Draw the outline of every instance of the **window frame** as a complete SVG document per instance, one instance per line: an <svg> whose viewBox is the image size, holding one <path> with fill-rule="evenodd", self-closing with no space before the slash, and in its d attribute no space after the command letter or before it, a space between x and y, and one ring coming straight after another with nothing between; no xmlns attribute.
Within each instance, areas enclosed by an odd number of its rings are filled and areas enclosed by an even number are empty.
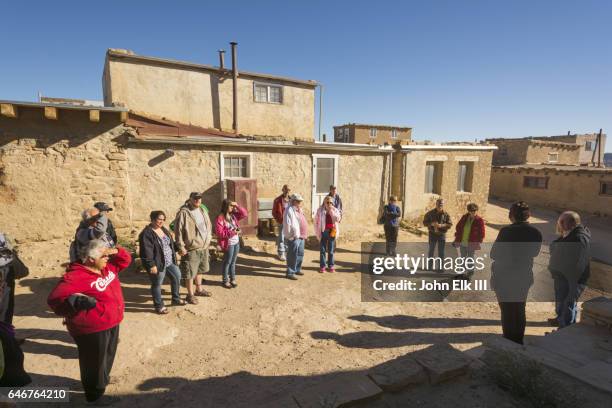
<svg viewBox="0 0 612 408"><path fill-rule="evenodd" d="M559 161L559 152L548 152L548 163L558 163ZM556 159L555 160L551 160L551 155L555 155Z"/></svg>
<svg viewBox="0 0 612 408"><path fill-rule="evenodd" d="M377 131L378 129L374 127L371 127L369 130L369 135L370 139L376 139L377 137Z"/></svg>
<svg viewBox="0 0 612 408"><path fill-rule="evenodd" d="M442 180L444 168L444 161L436 160L428 160L425 162L424 189L424 194L441 195L442 193ZM433 167L432 180L432 187L431 191L428 191L428 169L429 165Z"/></svg>
<svg viewBox="0 0 612 408"><path fill-rule="evenodd" d="M457 193L472 193L474 184L473 182L474 172L474 161L459 161L458 164ZM462 166L465 166L465 174L463 180L463 184L464 185L460 186L461 171ZM462 187L462 189L459 188Z"/></svg>
<svg viewBox="0 0 612 408"><path fill-rule="evenodd" d="M229 152L220 152L220 179L221 181L229 179L247 179L252 178L253 158L253 152L235 152L231 151ZM225 175L225 159L228 158L234 158L232 157L246 158L246 173L247 171L246 177L233 177Z"/></svg>
<svg viewBox="0 0 612 408"><path fill-rule="evenodd" d="M543 190L547 190L549 186L549 180L550 180L548 176L530 176L526 175L524 176L523 177L523 188L527 188ZM544 179L544 185L543 187L536 185L531 185L527 180L530 179Z"/></svg>
<svg viewBox="0 0 612 408"><path fill-rule="evenodd" d="M265 103L277 105L282 105L284 102L284 86L280 84L275 84L263 82L253 81L253 101L256 103ZM257 87L266 87L266 101L257 100ZM278 88L279 90L280 102L271 101L271 88Z"/></svg>
<svg viewBox="0 0 612 408"><path fill-rule="evenodd" d="M608 196L612 197L612 180L609 181L605 180L600 180L600 182L599 195L604 196ZM610 186L608 187L605 188L606 191L604 192L604 186Z"/></svg>
<svg viewBox="0 0 612 408"><path fill-rule="evenodd" d="M392 129L391 132L391 139L398 139L398 130L396 129Z"/></svg>
<svg viewBox="0 0 612 408"><path fill-rule="evenodd" d="M585 141L585 151L592 152L594 148L594 141Z"/></svg>

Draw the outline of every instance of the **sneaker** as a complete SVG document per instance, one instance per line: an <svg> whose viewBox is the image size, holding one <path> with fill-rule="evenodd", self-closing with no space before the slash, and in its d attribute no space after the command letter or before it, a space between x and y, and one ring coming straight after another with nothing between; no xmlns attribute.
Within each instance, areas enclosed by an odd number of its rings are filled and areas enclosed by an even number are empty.
<svg viewBox="0 0 612 408"><path fill-rule="evenodd" d="M223 285L224 288L231 289L232 287L232 285L228 282L224 282Z"/></svg>
<svg viewBox="0 0 612 408"><path fill-rule="evenodd" d="M301 276L305 274L301 271L299 271L294 274L299 275Z"/></svg>
<svg viewBox="0 0 612 408"><path fill-rule="evenodd" d="M279 254L278 257L278 259L282 261L286 261L286 256L283 254Z"/></svg>
<svg viewBox="0 0 612 408"><path fill-rule="evenodd" d="M335 268L332 266L333 267L330 267L326 270L330 273L334 273L335 272Z"/></svg>
<svg viewBox="0 0 612 408"><path fill-rule="evenodd" d="M109 406L113 404L118 403L121 399L120 397L107 395L102 395L101 397L94 401L87 402L89 406Z"/></svg>
<svg viewBox="0 0 612 408"><path fill-rule="evenodd" d="M298 280L298 278L294 275L286 275L286 278L290 280Z"/></svg>
<svg viewBox="0 0 612 408"><path fill-rule="evenodd" d="M236 281L234 280L233 279L230 283L233 288L236 288L238 286Z"/></svg>
<svg viewBox="0 0 612 408"><path fill-rule="evenodd" d="M324 273L325 271L325 267L321 267L319 271L319 273Z"/></svg>

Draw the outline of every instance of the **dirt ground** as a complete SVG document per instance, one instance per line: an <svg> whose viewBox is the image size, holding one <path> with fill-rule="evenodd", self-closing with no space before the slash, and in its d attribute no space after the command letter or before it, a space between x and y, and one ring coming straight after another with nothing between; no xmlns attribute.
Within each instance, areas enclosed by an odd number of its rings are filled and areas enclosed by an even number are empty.
<svg viewBox="0 0 612 408"><path fill-rule="evenodd" d="M220 286L220 263L215 263L206 283L214 297L200 299L200 304L171 308L170 314L164 316L154 315L147 277L142 272L126 271L120 275L126 300L126 315L121 327L119 348L108 393L123 396L118 406L142 407L183 406L218 407L261 406L305 386L346 372L363 370L403 354L440 342L447 342L462 350L478 346L486 336L501 333L498 305L493 303L362 303L360 297L360 240L381 240L379 228L372 228L353 241L341 240L336 253L337 273L318 274L318 251L306 250L304 274L297 282L284 279L285 267L275 256L275 248L272 241L247 240L257 251L239 255L237 270L239 287L229 290ZM60 319L51 313L46 306L46 297L61 275L68 242L23 243L21 252L31 268L30 276L20 281L17 288L15 325L19 336L28 338L24 346L26 370L33 376L35 386L67 386L74 390L73 403L81 401L77 350ZM552 329L545 322L554 309L550 303L530 303L527 310L527 336L541 336ZM502 203L491 203L486 217L490 225L499 226L507 223L507 212ZM401 231L400 241L413 241L426 239ZM486 240L494 240L498 229L488 227ZM545 228L553 229L549 219L536 219ZM168 286L164 298L170 297Z"/></svg>

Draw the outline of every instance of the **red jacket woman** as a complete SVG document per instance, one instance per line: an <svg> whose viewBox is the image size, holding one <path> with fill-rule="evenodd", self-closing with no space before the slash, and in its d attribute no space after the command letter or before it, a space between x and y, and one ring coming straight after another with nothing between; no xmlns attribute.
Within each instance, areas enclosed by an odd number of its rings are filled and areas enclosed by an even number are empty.
<svg viewBox="0 0 612 408"><path fill-rule="evenodd" d="M73 337L103 331L118 325L123 320L124 308L124 301L121 286L117 274L131 264L131 256L125 249L118 247L118 251L98 273L78 262L71 263L66 272L48 298L48 304L55 313L65 317L67 329ZM69 298L76 293L96 299L95 307L89 310L78 310L70 303Z"/></svg>
<svg viewBox="0 0 612 408"><path fill-rule="evenodd" d="M228 243L230 238L238 234L236 230L231 228L231 225L227 221L224 214L219 214L216 220L215 227L215 232L217 236L218 240L218 244L224 252L228 249ZM247 213L246 209L238 205L237 204L231 215L232 224L238 227L238 222L243 219L247 217L248 213Z"/></svg>
<svg viewBox="0 0 612 408"><path fill-rule="evenodd" d="M480 245L483 241L485 236L485 225L484 220L479 216L475 214L478 208L475 204L471 207L472 204L468 206L468 213L462 216L456 227L454 243L456 245L462 245L463 238L466 225L469 221L469 217L473 217L471 223L468 239L468 250L474 251L481 249Z"/></svg>

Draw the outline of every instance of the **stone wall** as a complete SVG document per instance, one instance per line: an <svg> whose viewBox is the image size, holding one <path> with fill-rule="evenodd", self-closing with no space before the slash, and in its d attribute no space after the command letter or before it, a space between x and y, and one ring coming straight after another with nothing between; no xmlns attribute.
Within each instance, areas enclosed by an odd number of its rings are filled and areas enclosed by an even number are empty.
<svg viewBox="0 0 612 408"><path fill-rule="evenodd" d="M192 190L205 192L203 200L213 215L218 213L223 195L220 166L222 154L250 154L252 172L250 178L257 179L258 198L272 198L279 196L282 185L288 184L294 193L300 193L304 198L304 206L308 215L312 211L312 153L323 153L314 149L258 148L247 147L237 150L212 146L171 146L176 154L162 161L155 160L163 155L168 145L130 145L128 152L129 162L130 198L133 220L136 225L147 224L149 211L161 208L171 219ZM381 204L388 193L389 170L386 155L379 153L352 153L333 152L338 154L338 191L343 200L345 211L342 227L354 230L365 224L375 224Z"/></svg>
<svg viewBox="0 0 612 408"><path fill-rule="evenodd" d="M128 186L126 152L117 142L122 140L127 129L120 122L118 113L101 112L99 123L90 122L87 111L60 110L58 120L44 120L41 108L20 108L18 118L8 118L0 116L0 230L19 240L45 240L69 236L73 234L80 220L80 212L97 201L105 201L115 208L113 219L118 228L127 227L130 223L130 213L127 203Z"/></svg>
<svg viewBox="0 0 612 408"><path fill-rule="evenodd" d="M233 89L231 74L221 75L217 71L173 64L149 63L127 59L111 59L107 58L103 80L103 86L106 104L119 103L127 105L134 112L162 117L185 124L231 131L233 120ZM298 139L314 140L314 107L315 87L276 80L257 79L244 75L238 78L238 121L239 133L249 135L280 136L290 140ZM254 82L282 85L282 104L254 102Z"/></svg>
<svg viewBox="0 0 612 408"><path fill-rule="evenodd" d="M584 212L606 216L612 216L612 196L600 195L600 181L612 182L612 169L605 170L601 169L577 169L571 170L512 168L494 167L491 176L491 196L506 200L523 200L534 206L546 207L561 210L573 210L580 213ZM548 189L524 188L524 176L548 177Z"/></svg>
<svg viewBox="0 0 612 408"><path fill-rule="evenodd" d="M527 152L529 145L529 140L523 139L516 139L512 140L502 139L488 139L487 142L495 145L499 148L495 151L494 150L492 161L493 165L509 165L522 164L526 162Z"/></svg>
<svg viewBox="0 0 612 408"><path fill-rule="evenodd" d="M531 164L548 164L546 163L565 165L575 165L579 164L579 156L580 150L578 146L570 146L558 144L531 142L528 147L524 163ZM557 153L557 161L549 161L549 153Z"/></svg>
<svg viewBox="0 0 612 408"><path fill-rule="evenodd" d="M435 201L439 198L445 199L445 206L455 224L466 211L466 205L471 202L478 204L482 217L486 216L486 207L488 200L492 154L491 150L449 150L442 147L438 150L412 150L405 153L403 162L404 172L404 186L403 195L404 215L405 219L421 222L426 211L435 207ZM427 161L435 161L442 162L442 178L440 194L433 194L425 193L425 170ZM473 164L472 192L457 192L459 162L468 162Z"/></svg>

